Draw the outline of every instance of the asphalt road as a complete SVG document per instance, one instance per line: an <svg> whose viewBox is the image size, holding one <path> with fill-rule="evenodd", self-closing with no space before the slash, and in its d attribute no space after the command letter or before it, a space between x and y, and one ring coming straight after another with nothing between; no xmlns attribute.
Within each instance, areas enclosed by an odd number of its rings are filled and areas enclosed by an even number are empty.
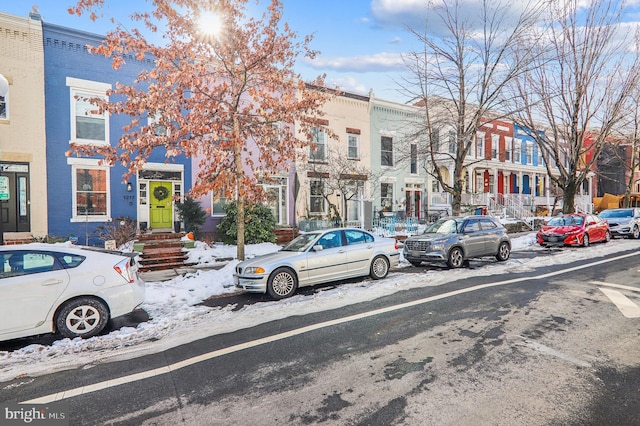
<svg viewBox="0 0 640 426"><path fill-rule="evenodd" d="M243 425L319 424L342 425L622 425L640 424L640 355L639 332L640 318L628 318L602 289L616 290L634 304L640 304L638 254L616 254L606 258L548 267L526 273L474 278L441 286L408 290L370 302L313 314L293 317L224 335L214 336L153 355L37 377L18 387L11 382L0 385L0 401L27 401L64 395L69 408L70 424ZM239 295L247 303L275 303L253 295ZM206 303L228 303L233 300L214 299ZM482 267L482 261L472 261L470 267ZM411 268L409 273L421 273L421 268Z"/></svg>

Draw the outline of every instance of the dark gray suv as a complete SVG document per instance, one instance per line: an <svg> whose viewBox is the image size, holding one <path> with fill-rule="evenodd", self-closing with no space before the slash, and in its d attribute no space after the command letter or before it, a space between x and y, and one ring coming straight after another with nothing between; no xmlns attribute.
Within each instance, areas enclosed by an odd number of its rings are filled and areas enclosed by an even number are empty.
<svg viewBox="0 0 640 426"><path fill-rule="evenodd" d="M603 210L598 216L602 219L607 221L613 236L626 237L636 239L640 238L640 208L616 208Z"/></svg>
<svg viewBox="0 0 640 426"><path fill-rule="evenodd" d="M405 259L415 266L419 265L423 262L435 263L444 262L451 268L461 268L467 259L488 256L495 256L498 261L505 261L510 257L511 245L506 228L497 220L489 216L468 216L466 217L458 217L442 218L428 227L423 234L409 237L404 243L403 255Z"/></svg>

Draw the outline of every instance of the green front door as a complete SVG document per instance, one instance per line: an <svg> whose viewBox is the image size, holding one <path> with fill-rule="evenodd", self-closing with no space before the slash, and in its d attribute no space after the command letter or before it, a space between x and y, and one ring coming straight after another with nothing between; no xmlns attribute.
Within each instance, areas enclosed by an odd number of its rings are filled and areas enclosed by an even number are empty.
<svg viewBox="0 0 640 426"><path fill-rule="evenodd" d="M171 182L162 182L152 181L150 184L150 228L154 229L165 228L173 228L172 190L172 186Z"/></svg>

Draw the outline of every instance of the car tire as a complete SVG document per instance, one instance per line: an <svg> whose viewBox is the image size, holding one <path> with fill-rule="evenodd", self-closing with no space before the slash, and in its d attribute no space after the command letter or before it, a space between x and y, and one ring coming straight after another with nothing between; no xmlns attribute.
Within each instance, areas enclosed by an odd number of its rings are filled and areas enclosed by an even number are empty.
<svg viewBox="0 0 640 426"><path fill-rule="evenodd" d="M611 240L611 235L610 231L606 231L605 235L605 239L604 242L607 243Z"/></svg>
<svg viewBox="0 0 640 426"><path fill-rule="evenodd" d="M589 241L589 236L586 232L583 237L583 242L582 246L584 247L588 247L590 242Z"/></svg>
<svg viewBox="0 0 640 426"><path fill-rule="evenodd" d="M69 338L73 338L77 337L86 338L92 337L102 332L109 320L109 311L105 303L98 299L89 297L82 297L67 302L59 309L55 317L55 324L57 332L63 336Z"/></svg>
<svg viewBox="0 0 640 426"><path fill-rule="evenodd" d="M421 265L422 263L422 261L409 261L409 262L412 266L417 267Z"/></svg>
<svg viewBox="0 0 640 426"><path fill-rule="evenodd" d="M385 278L388 274L389 270L389 263L387 259L383 256L376 256L372 261L370 269L370 274L369 274L372 279L377 280Z"/></svg>
<svg viewBox="0 0 640 426"><path fill-rule="evenodd" d="M275 270L269 277L267 285L267 292L270 297L277 300L290 297L295 293L298 287L298 280L296 275L290 268L282 267Z"/></svg>
<svg viewBox="0 0 640 426"><path fill-rule="evenodd" d="M448 266L453 269L461 268L464 264L464 253L460 247L455 247L450 250L447 261Z"/></svg>
<svg viewBox="0 0 640 426"><path fill-rule="evenodd" d="M510 246L508 242L504 241L502 242L501 242L498 249L498 253L496 255L496 259L499 261L506 261L509 259L510 255Z"/></svg>
<svg viewBox="0 0 640 426"><path fill-rule="evenodd" d="M634 239L636 239L640 238L640 229L637 225L632 228L631 237Z"/></svg>

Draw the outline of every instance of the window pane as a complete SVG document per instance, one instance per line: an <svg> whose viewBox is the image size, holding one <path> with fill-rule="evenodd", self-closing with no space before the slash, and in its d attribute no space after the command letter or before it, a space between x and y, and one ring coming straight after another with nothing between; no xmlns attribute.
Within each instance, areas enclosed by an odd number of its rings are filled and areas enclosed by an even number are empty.
<svg viewBox="0 0 640 426"><path fill-rule="evenodd" d="M1 96L0 97L0 119L6 119L7 117L6 105L6 101L5 97Z"/></svg>
<svg viewBox="0 0 640 426"><path fill-rule="evenodd" d="M393 166L393 141L391 137L387 137L383 136L381 139L381 165L386 166Z"/></svg>
<svg viewBox="0 0 640 426"><path fill-rule="evenodd" d="M91 95L79 93L76 96L80 97L76 100L75 104L76 126L76 133L75 137L79 139L84 139L104 141L106 140L106 123L104 114L99 114L91 113L98 107L83 98L90 98Z"/></svg>
<svg viewBox="0 0 640 426"><path fill-rule="evenodd" d="M76 215L107 215L107 187L106 178L107 174L105 170L93 169L76 169Z"/></svg>
<svg viewBox="0 0 640 426"><path fill-rule="evenodd" d="M358 137L355 135L348 135L348 157L351 158L358 158Z"/></svg>

